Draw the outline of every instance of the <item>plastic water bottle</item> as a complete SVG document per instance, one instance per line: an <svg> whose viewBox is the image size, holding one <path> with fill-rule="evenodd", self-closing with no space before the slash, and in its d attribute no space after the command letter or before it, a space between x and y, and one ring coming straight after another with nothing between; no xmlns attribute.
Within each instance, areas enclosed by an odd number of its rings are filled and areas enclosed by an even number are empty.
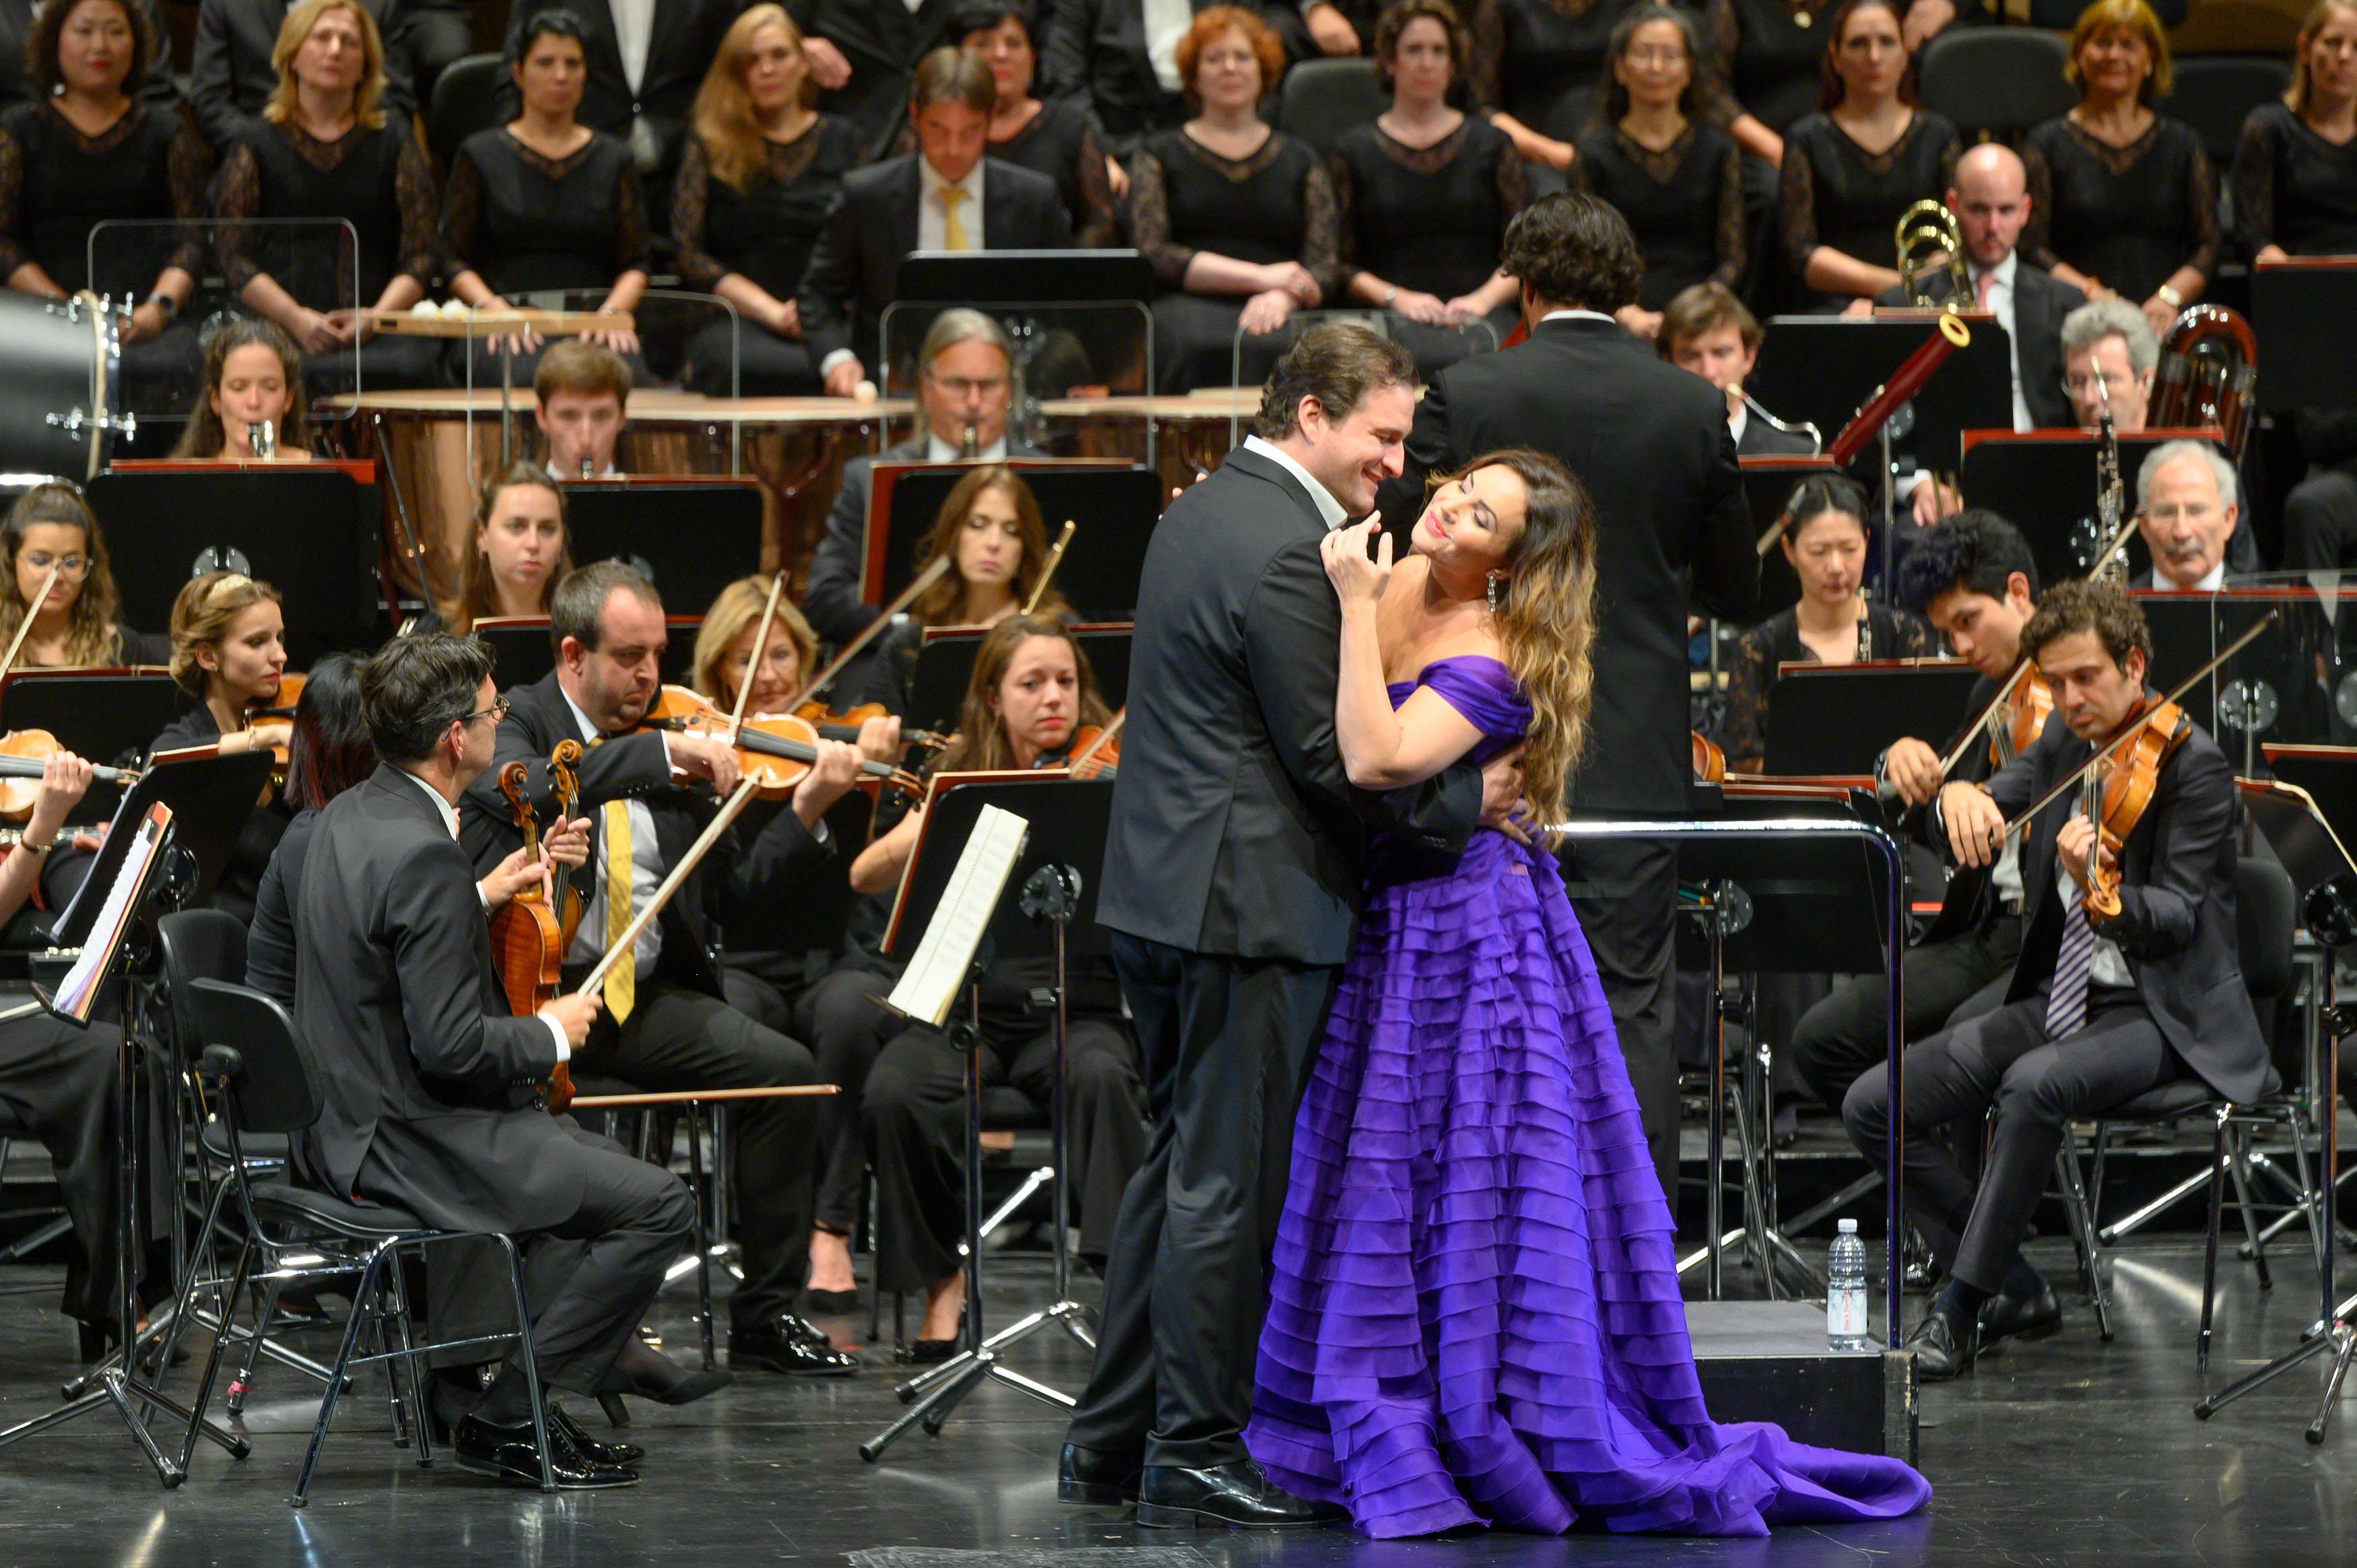
<svg viewBox="0 0 2357 1568"><path fill-rule="evenodd" d="M1829 1348L1835 1352L1860 1352L1870 1348L1867 1334L1868 1312L1865 1252L1855 1219L1840 1219L1836 1236L1829 1251L1827 1272L1827 1324Z"/></svg>

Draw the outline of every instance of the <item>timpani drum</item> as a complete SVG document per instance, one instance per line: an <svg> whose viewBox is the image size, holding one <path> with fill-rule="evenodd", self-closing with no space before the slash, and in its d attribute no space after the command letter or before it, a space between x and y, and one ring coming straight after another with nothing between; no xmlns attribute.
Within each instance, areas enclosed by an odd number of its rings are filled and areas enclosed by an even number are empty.
<svg viewBox="0 0 2357 1568"><path fill-rule="evenodd" d="M53 474L84 482L107 467L117 435L130 436L136 427L134 416L120 407L118 340L114 315L87 291L63 302L11 292L0 292L0 469Z"/></svg>

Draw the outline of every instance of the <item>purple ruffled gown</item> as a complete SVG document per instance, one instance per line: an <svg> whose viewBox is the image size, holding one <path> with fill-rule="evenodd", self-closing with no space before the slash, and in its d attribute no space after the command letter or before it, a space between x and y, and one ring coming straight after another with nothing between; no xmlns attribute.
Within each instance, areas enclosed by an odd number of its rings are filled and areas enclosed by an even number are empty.
<svg viewBox="0 0 2357 1568"><path fill-rule="evenodd" d="M1759 1536L1771 1524L1893 1518L1921 1507L1930 1485L1903 1462L1797 1444L1774 1425L1713 1423L1700 1394L1675 1273L1673 1232L1596 969L1552 858L1485 830L1449 875L1374 886L1298 1115L1246 1444L1274 1480L1299 1495L1347 1505L1360 1529L1376 1537L1423 1535L1478 1524L1553 1534L1584 1522L1617 1530ZM1504 664L1469 655L1436 660L1418 677L1484 733L1483 757L1519 738L1531 717ZM1415 687L1389 688L1396 707Z"/></svg>

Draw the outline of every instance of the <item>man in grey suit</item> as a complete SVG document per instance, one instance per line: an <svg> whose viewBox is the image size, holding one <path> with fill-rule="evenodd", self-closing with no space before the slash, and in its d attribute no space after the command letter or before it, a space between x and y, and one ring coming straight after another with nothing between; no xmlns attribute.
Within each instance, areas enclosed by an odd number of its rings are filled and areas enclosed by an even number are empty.
<svg viewBox="0 0 2357 1568"><path fill-rule="evenodd" d="M1168 510L1149 545L1136 620L1125 753L1112 808L1099 908L1146 1058L1155 1144L1125 1193L1107 1265L1104 1318L1092 1375L1071 1423L1059 1478L1063 1501L1111 1505L1135 1495L1139 1525L1276 1528L1332 1523L1343 1510L1297 1498L1271 1484L1243 1447L1265 1294L1264 1267L1285 1196L1294 1113L1357 922L1367 832L1378 828L1415 853L1458 854L1489 806L1500 814L1520 795L1518 754L1510 752L1483 770L1461 763L1423 785L1378 797L1349 785L1334 734L1340 612L1318 554L1326 532L1372 506L1376 483L1399 472L1417 383L1408 353L1360 327L1332 325L1307 331L1271 373L1253 437Z"/></svg>
<svg viewBox="0 0 2357 1568"><path fill-rule="evenodd" d="M533 1016L511 1016L493 966L476 873L457 841L457 799L489 765L505 704L494 694L490 650L473 640L430 633L389 642L361 672L362 707L383 765L321 812L300 887L295 1018L317 1059L323 1110L297 1150L305 1177L324 1191L400 1208L440 1228L542 1236L577 1244L577 1262L538 1298L533 1355L541 1388L596 1394L693 1231L692 1202L679 1179L541 1108L533 1090L583 1042L600 1004L594 995L560 996ZM511 1356L477 1407L458 1423L453 1444L461 1467L533 1485L539 1480L528 1380ZM632 1484L640 1449L597 1441L551 1403L548 1431L558 1484L577 1489Z"/></svg>

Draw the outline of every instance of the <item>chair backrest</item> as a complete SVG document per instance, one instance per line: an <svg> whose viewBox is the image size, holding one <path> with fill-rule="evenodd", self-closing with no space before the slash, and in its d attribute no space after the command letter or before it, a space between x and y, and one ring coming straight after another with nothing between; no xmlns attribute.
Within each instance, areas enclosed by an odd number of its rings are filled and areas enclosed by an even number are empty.
<svg viewBox="0 0 2357 1568"><path fill-rule="evenodd" d="M193 983L200 979L242 983L246 975L248 929L243 924L219 909L199 908L176 912L157 921L162 972L170 1004L174 1036L185 1061L194 1062L203 1045L188 999Z"/></svg>
<svg viewBox="0 0 2357 1568"><path fill-rule="evenodd" d="M2287 871L2275 861L2247 856L2238 861L2235 875L2238 957L2244 979L2255 1000L2262 1003L2279 996L2290 988L2295 977L2294 938L2298 921L2298 894Z"/></svg>
<svg viewBox="0 0 2357 1568"><path fill-rule="evenodd" d="M1951 29L1935 37L1921 53L1919 79L1922 105L1953 120L1968 143L1980 134L2010 140L2033 125L2065 113L2080 97L2062 75L2067 55L2063 38L2054 34L2020 27Z"/></svg>
<svg viewBox="0 0 2357 1568"><path fill-rule="evenodd" d="M315 1122L320 1109L319 1079L309 1051L296 1034L287 1011L274 998L240 984L199 978L189 987L188 1004L197 1026L197 1052L219 1044L237 1050L242 1065L230 1085L240 1133L294 1133Z"/></svg>
<svg viewBox="0 0 2357 1568"><path fill-rule="evenodd" d="M1376 79L1371 63L1361 56L1307 60L1294 66L1285 76L1279 97L1277 128L1324 153L1330 151L1344 134L1357 125L1372 121L1388 107L1389 98Z"/></svg>
<svg viewBox="0 0 2357 1568"><path fill-rule="evenodd" d="M2254 108L2279 100L2290 82L2291 68L2287 59L2271 56L2218 56L2179 59L2173 62L2171 92L2154 105L2158 113L2183 122L2195 130L2223 183L2244 122Z"/></svg>
<svg viewBox="0 0 2357 1568"><path fill-rule="evenodd" d="M469 135L498 124L497 96L509 79L503 56L495 52L466 56L447 66L436 82L425 118L427 145L437 167L447 176L457 146Z"/></svg>

